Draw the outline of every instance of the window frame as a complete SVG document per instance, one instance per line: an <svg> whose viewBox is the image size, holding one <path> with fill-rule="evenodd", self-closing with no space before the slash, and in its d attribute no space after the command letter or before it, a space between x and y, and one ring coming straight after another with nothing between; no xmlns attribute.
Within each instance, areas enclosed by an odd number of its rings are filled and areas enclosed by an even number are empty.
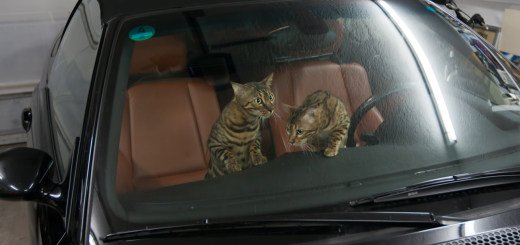
<svg viewBox="0 0 520 245"><path fill-rule="evenodd" d="M66 206L66 211L64 219L66 234L72 243L77 244L81 244L88 243L91 232L90 221L91 223L92 198L90 190L93 189L91 180L93 163L95 139L101 102L105 72L108 62L108 57L113 36L108 33L114 33L113 26L101 21L101 26L100 35L89 85L84 109L80 134L75 139L75 143L71 152L70 163L68 169L63 169L63 178L59 180L63 185L62 194L67 201ZM48 117L53 151L56 157L58 155L55 131L50 98L49 89L46 85L47 106L49 113ZM61 46L61 40L67 31L69 23L76 13L83 0L79 0L70 16L65 27L61 32L58 45ZM84 20L90 21L91 16L85 10L85 15L81 17ZM58 168L64 168L60 162Z"/></svg>
<svg viewBox="0 0 520 245"><path fill-rule="evenodd" d="M107 84L116 81L116 67L120 65L120 63L117 56L115 56L119 40L115 39L118 37L119 31L124 22L134 18L145 16L145 14L131 16L126 18L122 17L118 17L109 22L109 30L107 34L110 38L106 45L108 47L112 41L112 51L103 53L104 58L111 62L101 68L106 70L106 77L102 77L104 82L96 81L99 83L103 83L103 91L102 100L98 103L103 103L103 108L100 109L97 115L100 118L96 122L96 130L99 130L99 136L96 132L93 149L97 151L90 163L92 168L97 179L92 179L96 182L90 185L95 185L99 188L94 195L99 195L102 205L106 205L110 201L102 198L104 186L107 182L105 174L105 168L107 164L106 158L108 154L107 140L109 137L110 129L110 123L114 120L111 116L111 110L113 110L113 102L110 101L112 95L111 94L115 88ZM106 212L107 220L111 220L112 214ZM172 13L177 11L167 11ZM99 63L99 65L106 64L104 63Z"/></svg>
<svg viewBox="0 0 520 245"><path fill-rule="evenodd" d="M60 49L62 39L67 30L71 20L76 13L78 8L82 1L83 0L78 0L71 12L63 29L59 31L59 36L55 42L51 51L50 59L52 59L52 63L48 65L46 77L45 82L45 86L44 90L45 97L44 99L46 104L45 106L48 113L47 117L49 130L50 134L51 148L55 159L53 160L58 163L56 173L58 182L62 182L65 177L65 170L63 165L59 156L58 145L57 145L55 128L53 120L53 113L52 106L51 97L48 85L49 85L49 79L51 72L52 67L56 61L55 57Z"/></svg>
<svg viewBox="0 0 520 245"><path fill-rule="evenodd" d="M73 160L74 149L76 146L72 145L71 156L67 159L62 159L60 152L61 147L58 142L57 129L55 119L55 113L53 107L52 98L49 86L52 68L57 61L56 56L62 49L61 45L63 38L71 30L69 27L72 20L77 14L80 14L79 18L84 22L87 21L92 17L87 14L86 8L81 14L80 7L84 1L82 0L78 0L71 13L63 29L59 31L59 36L52 48L51 53L52 62L49 66L46 78L45 92L48 115L50 135L51 134L52 150L55 157L54 161L58 162L57 173L58 179L60 182L64 180L72 164ZM87 94L89 94L95 73L97 61L95 60L88 88ZM82 133L85 119L87 116L86 107L82 119L81 131ZM96 60L98 55L101 41L101 38L97 44ZM70 162L67 168L65 166L66 161ZM101 34L104 30L103 24L101 27ZM88 29L91 26L85 26L85 22L84 27ZM92 42L89 38L89 43L93 43ZM82 138L81 133L78 137ZM88 103L88 95L87 99L86 103Z"/></svg>

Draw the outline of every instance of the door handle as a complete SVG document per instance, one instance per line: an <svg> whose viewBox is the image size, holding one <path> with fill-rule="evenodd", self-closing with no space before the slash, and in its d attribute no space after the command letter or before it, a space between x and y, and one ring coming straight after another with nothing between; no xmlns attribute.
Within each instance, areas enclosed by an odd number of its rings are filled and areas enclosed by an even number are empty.
<svg viewBox="0 0 520 245"><path fill-rule="evenodd" d="M32 121L32 113L31 108L24 108L22 112L22 116L21 120L23 128L28 132L30 130Z"/></svg>

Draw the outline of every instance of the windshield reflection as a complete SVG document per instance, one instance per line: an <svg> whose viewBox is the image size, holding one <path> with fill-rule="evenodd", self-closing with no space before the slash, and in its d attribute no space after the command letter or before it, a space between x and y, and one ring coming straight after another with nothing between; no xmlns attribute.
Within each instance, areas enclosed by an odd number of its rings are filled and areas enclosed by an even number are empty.
<svg viewBox="0 0 520 245"><path fill-rule="evenodd" d="M392 1L293 1L270 4L206 8L195 11L178 10L165 14L144 16L124 20L118 33L100 125L100 136L106 143L96 149L102 157L96 163L100 202L112 219L120 223L112 232L196 220L247 217L289 212L331 205L345 205L350 201L435 179L466 173L475 173L515 166L520 152L520 132L514 92L492 52L462 26L455 27L426 4L413 1L403 5ZM247 101L256 106L265 102L273 116L257 122L261 137L253 149L262 156L261 163L205 180L211 158L208 144L213 125L226 108L247 83L260 81L270 94ZM326 90L341 100L350 116L363 115L348 128L352 142L332 156L325 155L324 148L313 152L291 145L287 134L290 111L283 111L284 104L299 108L308 96L320 90ZM152 38L140 41L128 39L129 32L144 24L157 30ZM232 154L243 156L245 151L228 151ZM308 15L318 21L304 21ZM248 145L236 138L236 145ZM293 135L305 132L294 128Z"/></svg>
<svg viewBox="0 0 520 245"><path fill-rule="evenodd" d="M428 59L420 45L415 38L415 37L398 15L386 2L382 1L375 1L386 13L403 35L415 55L416 58L426 77L425 81L429 89L432 93L432 97L438 117L440 118L439 122L445 134L448 145L457 142L457 138L453 127L451 119L435 75Z"/></svg>

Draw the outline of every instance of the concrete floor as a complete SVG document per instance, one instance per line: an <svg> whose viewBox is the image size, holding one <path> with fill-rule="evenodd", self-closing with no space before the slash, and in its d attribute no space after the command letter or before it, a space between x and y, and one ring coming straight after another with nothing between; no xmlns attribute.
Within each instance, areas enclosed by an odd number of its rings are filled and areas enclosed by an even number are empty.
<svg viewBox="0 0 520 245"><path fill-rule="evenodd" d="M0 245L22 245L29 244L31 241L29 234L28 206L27 203L0 201Z"/></svg>

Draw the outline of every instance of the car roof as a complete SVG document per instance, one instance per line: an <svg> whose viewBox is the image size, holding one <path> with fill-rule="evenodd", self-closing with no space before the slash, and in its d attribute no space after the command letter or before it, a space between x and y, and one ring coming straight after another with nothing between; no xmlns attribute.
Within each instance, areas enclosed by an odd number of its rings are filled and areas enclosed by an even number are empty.
<svg viewBox="0 0 520 245"><path fill-rule="evenodd" d="M214 5L245 2L262 2L262 0L252 0L247 1L243 0L98 0L101 10L101 17L103 24L118 16L123 15L145 13L147 12L164 10L178 8L187 8L208 5Z"/></svg>

